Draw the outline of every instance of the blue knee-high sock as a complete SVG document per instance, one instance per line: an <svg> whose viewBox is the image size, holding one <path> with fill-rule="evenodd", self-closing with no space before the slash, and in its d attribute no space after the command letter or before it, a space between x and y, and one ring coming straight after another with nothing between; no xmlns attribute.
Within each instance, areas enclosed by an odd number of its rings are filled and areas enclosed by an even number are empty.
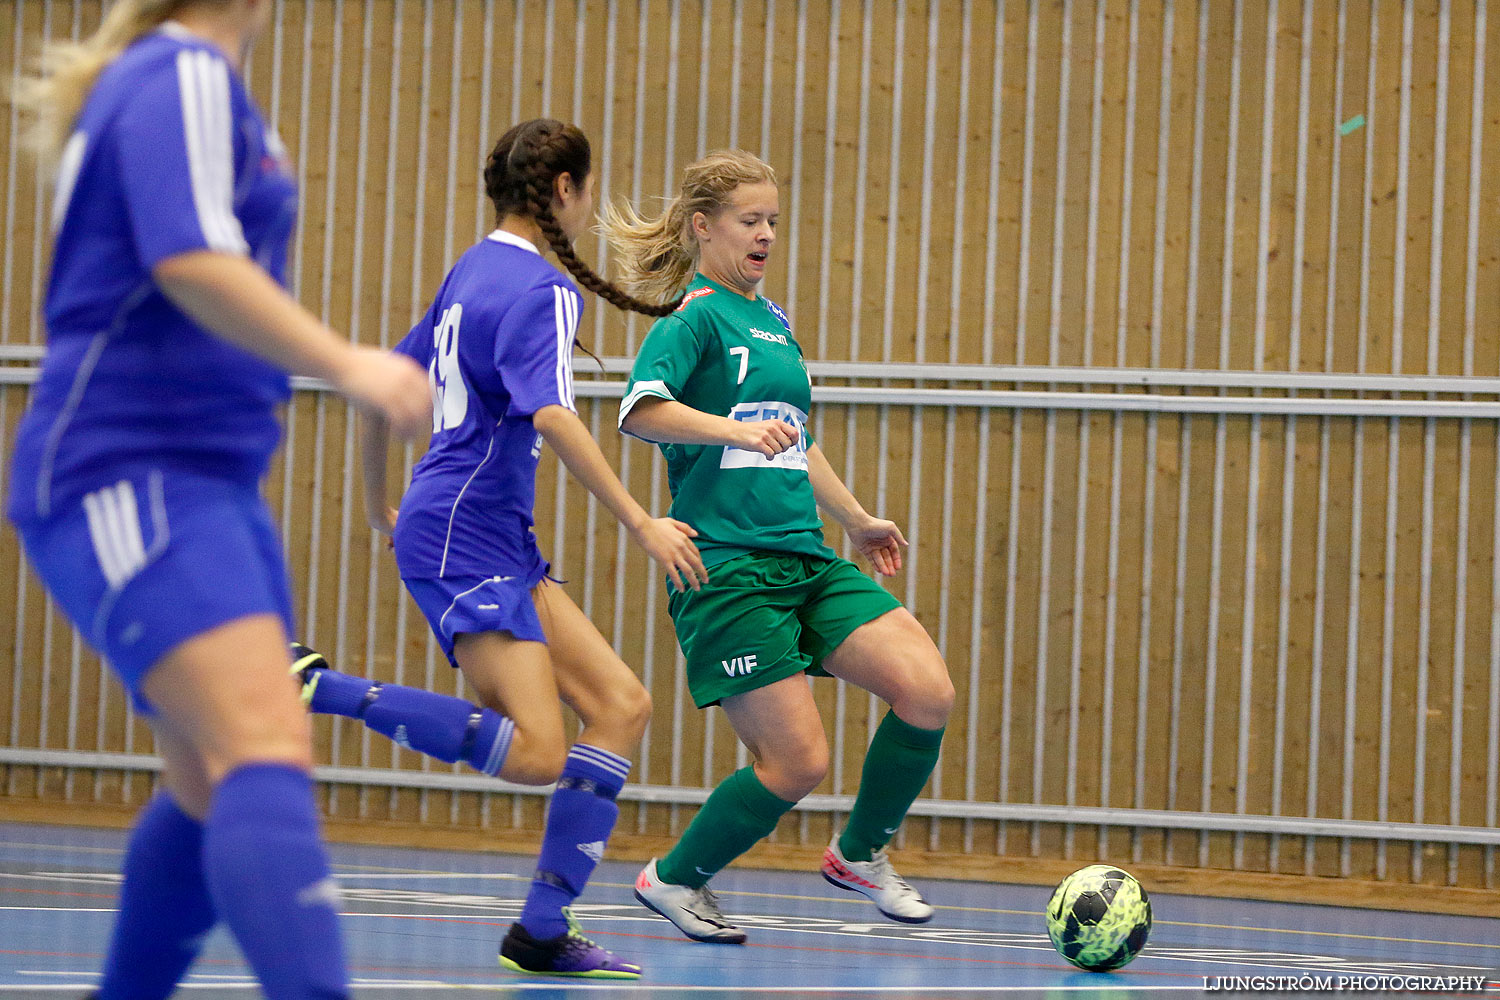
<svg viewBox="0 0 1500 1000"><path fill-rule="evenodd" d="M452 696L394 684L377 683L329 669L319 670L309 706L313 712L361 719L370 728L390 738L402 746L450 763L461 760L482 773L497 775L504 764L514 733L514 721L493 711Z"/></svg>
<svg viewBox="0 0 1500 1000"><path fill-rule="evenodd" d="M204 878L202 862L203 827L163 792L156 795L140 814L126 850L118 912L97 996L98 1000L158 1000L169 996L200 950L204 938L217 920Z"/></svg>
<svg viewBox="0 0 1500 1000"><path fill-rule="evenodd" d="M615 800L629 773L631 762L609 751L581 743L572 747L550 802L538 866L519 921L534 938L547 939L567 932L568 928L561 911L581 894L602 855L619 813Z"/></svg>
<svg viewBox="0 0 1500 1000"><path fill-rule="evenodd" d="M347 998L347 977L337 910L337 891L321 839L310 776L295 767L277 763L244 764L227 774L216 788L204 832L203 852L206 880L216 909L233 934L269 1000L308 1000L312 998Z"/></svg>

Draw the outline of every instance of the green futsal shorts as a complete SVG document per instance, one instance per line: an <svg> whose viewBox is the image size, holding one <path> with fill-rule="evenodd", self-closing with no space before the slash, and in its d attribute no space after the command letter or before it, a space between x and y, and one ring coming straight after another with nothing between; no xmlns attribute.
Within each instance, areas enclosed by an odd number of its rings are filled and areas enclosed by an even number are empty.
<svg viewBox="0 0 1500 1000"><path fill-rule="evenodd" d="M819 664L855 629L902 605L849 560L758 550L710 567L710 581L697 591L671 591L668 608L686 661L688 688L699 709L801 672L827 676Z"/></svg>

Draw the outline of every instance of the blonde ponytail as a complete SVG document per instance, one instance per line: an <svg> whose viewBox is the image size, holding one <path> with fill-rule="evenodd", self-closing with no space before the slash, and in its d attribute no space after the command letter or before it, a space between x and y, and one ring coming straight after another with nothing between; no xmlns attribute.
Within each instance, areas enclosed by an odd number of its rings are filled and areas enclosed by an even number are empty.
<svg viewBox="0 0 1500 1000"><path fill-rule="evenodd" d="M186 0L116 0L95 32L82 42L47 43L41 54L39 74L21 80L12 96L12 101L28 119L23 141L44 164L54 164L98 75L134 41L169 19L178 9L186 5Z"/></svg>
<svg viewBox="0 0 1500 1000"><path fill-rule="evenodd" d="M643 219L629 203L606 204L601 215L600 228L609 246L622 286L641 296L659 301L671 298L685 285L694 271L696 260L696 247L688 233L688 215L683 211L684 200L680 195L671 201L662 215L655 219Z"/></svg>
<svg viewBox="0 0 1500 1000"><path fill-rule="evenodd" d="M656 301L670 299L683 289L696 269L699 249L691 231L691 220L698 211L710 216L729 204L736 188L743 184L776 183L773 168L752 154L739 150L721 150L712 152L685 168L680 192L656 219L643 218L630 204L606 205L599 219L599 231L605 237L619 273L619 284L637 294Z"/></svg>

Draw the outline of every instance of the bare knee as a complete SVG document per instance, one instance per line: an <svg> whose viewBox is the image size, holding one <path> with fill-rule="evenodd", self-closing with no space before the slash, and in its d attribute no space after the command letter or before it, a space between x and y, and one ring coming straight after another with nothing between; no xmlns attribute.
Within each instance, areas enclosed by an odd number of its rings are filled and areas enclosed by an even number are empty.
<svg viewBox="0 0 1500 1000"><path fill-rule="evenodd" d="M155 730L157 750L163 759L162 783L165 791L183 812L200 821L207 817L212 801L214 782L205 768L199 755L192 748L159 729Z"/></svg>
<svg viewBox="0 0 1500 1000"><path fill-rule="evenodd" d="M638 746L651 716L653 707L650 695L638 682L631 682L599 693L598 697L586 707L580 706L583 712L582 721L590 739L595 742L624 750Z"/></svg>
<svg viewBox="0 0 1500 1000"><path fill-rule="evenodd" d="M199 798L202 785L217 786L224 775L247 764L276 763L306 771L312 768L311 726L293 680L286 672L287 646L280 622L271 615L257 615L235 620L188 639L160 659L145 676L142 691L157 710L158 720L154 725L160 740L170 743L179 765L174 776L186 798Z"/></svg>
<svg viewBox="0 0 1500 1000"><path fill-rule="evenodd" d="M762 783L771 792L784 800L794 802L799 801L818 787L827 775L829 764L828 745L819 732L819 739L800 741L794 749L781 749L758 758L756 772Z"/></svg>
<svg viewBox="0 0 1500 1000"><path fill-rule="evenodd" d="M561 774L566 760L567 747L559 734L541 734L523 729L518 726L513 736L511 746L499 776L509 781L527 785L545 785L555 782Z"/></svg>
<svg viewBox="0 0 1500 1000"><path fill-rule="evenodd" d="M906 676L890 703L897 716L909 725L922 729L940 729L947 725L956 697L955 690L945 664L934 650L929 662L923 662Z"/></svg>
<svg viewBox="0 0 1500 1000"><path fill-rule="evenodd" d="M636 686L626 693L618 710L622 721L621 725L631 739L637 741L643 736L653 713L654 708L651 696L643 686Z"/></svg>
<svg viewBox="0 0 1500 1000"><path fill-rule="evenodd" d="M220 739L213 746L202 749L202 766L208 777L215 785L227 774L240 767L260 763L275 763L310 772L313 766L310 722L298 703L295 711L240 716L225 720Z"/></svg>

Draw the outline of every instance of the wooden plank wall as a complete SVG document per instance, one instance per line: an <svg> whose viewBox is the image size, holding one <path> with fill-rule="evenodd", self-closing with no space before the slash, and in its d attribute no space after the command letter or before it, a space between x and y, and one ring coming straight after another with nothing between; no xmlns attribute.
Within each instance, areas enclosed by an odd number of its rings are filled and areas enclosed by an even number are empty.
<svg viewBox="0 0 1500 1000"><path fill-rule="evenodd" d="M450 260L491 225L478 171L490 143L513 121L543 113L578 122L593 139L602 195L654 205L700 151L734 144L763 154L781 174L783 226L766 293L785 304L809 356L825 360L1002 363L1423 374L1496 374L1500 367L1500 187L1500 28L1482 0L801 1L284 0L247 76L293 154L304 203L294 277L303 302L364 343L390 344L422 310ZM1500 680L1494 555L1499 442L1494 421L1210 416L826 406L816 416L819 439L859 495L908 527L910 571L893 585L945 648L960 696L932 797L1495 826ZM354 670L455 690L356 501L351 428L339 401L303 392L288 410L288 445L267 484L286 531L307 636ZM645 559L549 457L539 479L538 532L570 590L651 687L658 711L635 777L648 784L708 787L743 759L723 720L686 703L660 589ZM1493 887L1494 855L1486 849L968 820L911 820L901 843L940 852L1082 858ZM0 633L13 647L14 669L0 671L0 725L12 747L148 752L151 740L25 572L11 534L0 535ZM37 308L47 252L37 174L17 153L15 116L0 120L1 345L41 344ZM328 793L329 816L479 829L535 828L540 802L494 795L337 786ZM0 8L0 78L10 78L41 37L90 31L100 0L6 0ZM147 776L3 765L5 797L60 802L141 801ZM825 792L853 793L876 706L819 686L837 753ZM613 401L585 400L580 409L636 496L660 510L666 501L660 458L613 433ZM352 766L430 767L384 742L323 721L317 733L326 761ZM599 355L630 356L647 327L591 300L583 337ZM690 807L626 805L622 830L669 837L691 817ZM836 819L804 814L784 821L783 843L822 843ZM0 386L0 421L11 434L27 391ZM586 237L583 256L606 265L599 241Z"/></svg>

